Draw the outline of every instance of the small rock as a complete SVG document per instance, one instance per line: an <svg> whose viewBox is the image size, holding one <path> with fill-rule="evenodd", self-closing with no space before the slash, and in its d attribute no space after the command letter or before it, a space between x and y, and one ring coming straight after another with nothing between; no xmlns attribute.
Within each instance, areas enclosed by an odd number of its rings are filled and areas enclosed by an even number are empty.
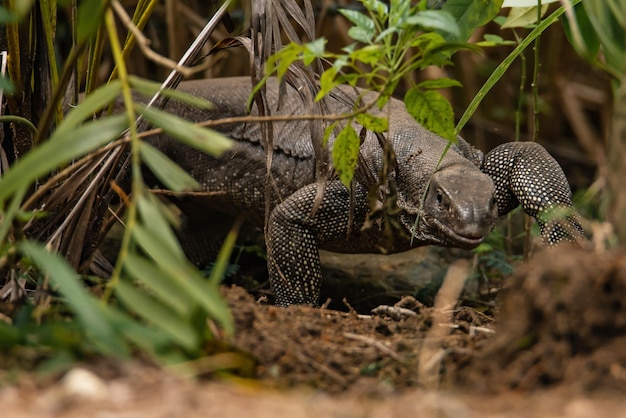
<svg viewBox="0 0 626 418"><path fill-rule="evenodd" d="M77 396L85 399L96 400L103 399L108 396L109 389L107 384L100 378L92 372L83 368L78 367L71 370L65 375L61 382L63 390L67 396Z"/></svg>

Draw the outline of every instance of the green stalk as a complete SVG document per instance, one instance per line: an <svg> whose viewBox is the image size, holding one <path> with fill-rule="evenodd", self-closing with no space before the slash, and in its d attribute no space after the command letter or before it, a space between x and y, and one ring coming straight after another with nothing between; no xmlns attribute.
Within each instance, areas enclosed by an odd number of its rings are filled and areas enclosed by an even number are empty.
<svg viewBox="0 0 626 418"><path fill-rule="evenodd" d="M29 42L25 41L23 45L20 43L19 28L19 22L7 23L6 26L7 46L9 51L12 51L13 56L8 61L8 68L7 68L9 77L17 88L21 88L23 82L20 67L21 66L20 59L22 55L20 49L22 47L26 48ZM15 0L6 0L6 7L10 10L15 10Z"/></svg>
<svg viewBox="0 0 626 418"><path fill-rule="evenodd" d="M208 282L215 287L219 286L220 282L224 277L233 249L235 246L239 231L242 223L242 218L238 217L226 237L220 249L209 277Z"/></svg>
<svg viewBox="0 0 626 418"><path fill-rule="evenodd" d="M71 49L62 72L56 89L53 90L53 96L49 101L38 125L38 132L34 139L34 144L38 144L41 140L41 135L47 132L52 122L53 115L57 105L61 102L71 78L72 71L86 44L85 40L74 48Z"/></svg>
<svg viewBox="0 0 626 418"><path fill-rule="evenodd" d="M151 16L154 9L159 4L159 0L149 0L148 6L144 6L145 1L139 3L135 11L132 21L139 30L143 30L148 21ZM122 52L122 56L124 61L128 58L136 43L136 39L133 33L129 30ZM118 69L116 65L111 73L109 80L110 81L116 78L118 73Z"/></svg>
<svg viewBox="0 0 626 418"><path fill-rule="evenodd" d="M540 44L541 36L537 36L535 41L534 50L533 81L532 79L533 103L533 124L534 128L532 137L532 141L535 142L538 140L539 134L539 89L538 85L540 54ZM537 22L541 23L541 0L538 0L537 13Z"/></svg>
<svg viewBox="0 0 626 418"><path fill-rule="evenodd" d="M46 41L46 50L48 58L51 83L51 90L54 91L58 88L59 82L59 77L55 49L56 28L57 16L57 7L56 0L47 0L39 2L39 6L42 18L42 23ZM55 105L54 113L57 122L61 121L63 117L63 112L62 101L58 101Z"/></svg>
<svg viewBox="0 0 626 418"><path fill-rule="evenodd" d="M519 90L519 96L515 116L515 142L520 141L521 131L522 110L524 103L525 84L527 79L527 62L525 54L521 53L520 55L521 67ZM507 256L511 257L513 254L512 246L513 242L513 216L512 212L508 212L506 220L506 227L507 233L505 238L506 246ZM519 44L520 39L514 30L514 34Z"/></svg>
<svg viewBox="0 0 626 418"><path fill-rule="evenodd" d="M105 29L101 25L98 29L96 36L90 44L89 59L86 78L85 93L88 94L96 88L96 84L98 79L97 75L102 55L104 44L106 37Z"/></svg>
<svg viewBox="0 0 626 418"><path fill-rule="evenodd" d="M533 125L532 142L538 142L540 126L539 113L539 88L538 83L540 60L540 46L541 36L538 35L535 40L534 51L533 76L531 85L533 97ZM530 254L531 242L531 217L524 213L523 217L524 221L524 231L525 235L524 248L524 259L527 260ZM541 0L537 0L537 20L538 26L541 22L542 13Z"/></svg>
<svg viewBox="0 0 626 418"><path fill-rule="evenodd" d="M0 123L6 123L4 122L15 123L20 123L25 125L32 131L34 135L37 135L38 131L34 124L29 120L25 118L19 116L9 115L3 115L1 116L0 117Z"/></svg>
<svg viewBox="0 0 626 418"><path fill-rule="evenodd" d="M143 182L140 168L139 151L140 142L137 133L136 116L134 108L131 87L129 78L117 32L115 21L112 8L108 8L105 12L105 26L108 33L111 50L114 60L118 69L118 77L121 83L122 95L128 119L129 127L131 154L131 169L132 175L131 194L135 197L128 202L126 226L119 253L111 278L102 297L104 304L110 298L113 290L119 281L124 262L128 254L132 239L132 234L137 224L137 208L136 204L137 198L142 191Z"/></svg>
<svg viewBox="0 0 626 418"><path fill-rule="evenodd" d="M540 22L530 33L502 62L491 75L476 95L460 119L456 126L456 132L459 133L474 113L486 95L491 89L500 79L513 62L537 37L558 20L568 7L572 7L581 2L583 0L574 0L567 6L561 6L548 17Z"/></svg>

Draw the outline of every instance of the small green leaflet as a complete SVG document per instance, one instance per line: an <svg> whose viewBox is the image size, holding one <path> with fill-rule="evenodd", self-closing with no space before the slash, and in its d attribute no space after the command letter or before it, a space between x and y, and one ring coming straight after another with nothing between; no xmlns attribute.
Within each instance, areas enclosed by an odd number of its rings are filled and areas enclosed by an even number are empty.
<svg viewBox="0 0 626 418"><path fill-rule="evenodd" d="M357 122L367 129L374 132L381 133L388 131L388 120L385 118L381 118L367 113L363 113L356 116Z"/></svg>
<svg viewBox="0 0 626 418"><path fill-rule="evenodd" d="M367 44L371 43L376 31L375 28L374 21L368 17L366 15L355 10L347 9L340 9L339 12L355 25L349 29L348 34L354 40Z"/></svg>
<svg viewBox="0 0 626 418"><path fill-rule="evenodd" d="M491 21L500 11L503 0L448 0L444 5L442 10L450 13L455 18L459 28L460 36L455 36L449 33L444 35L449 42L454 40L463 42L467 41L475 29Z"/></svg>
<svg viewBox="0 0 626 418"><path fill-rule="evenodd" d="M211 109L215 107L210 101L205 99L180 90L167 88L162 88L161 83L154 82L134 76L130 76L129 78L132 88L142 94L149 97L159 93L160 95L168 97L177 101L185 103L201 109Z"/></svg>
<svg viewBox="0 0 626 418"><path fill-rule="evenodd" d="M538 14L536 4L534 7L516 8L512 8L505 22L501 26L502 29L509 28L525 27L537 23L537 18ZM541 16L545 15L548 9L548 5L542 5L541 12Z"/></svg>
<svg viewBox="0 0 626 418"><path fill-rule="evenodd" d="M423 91L416 86L407 92L404 98L404 102L408 112L419 123L427 129L451 141L455 141L456 136L455 132L454 115L451 105L443 96L436 91L432 90Z"/></svg>
<svg viewBox="0 0 626 418"><path fill-rule="evenodd" d="M142 142L139 149L142 161L148 166L153 174L158 177L161 182L169 189L173 191L180 192L200 189L199 183L190 175L163 153L146 142Z"/></svg>
<svg viewBox="0 0 626 418"><path fill-rule="evenodd" d="M352 126L349 123L337 136L333 145L332 156L335 169L340 179L345 186L349 188L351 183L358 158L360 144L360 140L358 135Z"/></svg>
<svg viewBox="0 0 626 418"><path fill-rule="evenodd" d="M142 114L144 118L157 127L161 128L167 134L183 143L208 154L216 156L230 148L232 141L224 135L216 131L198 126L186 120L168 113L151 107L147 107L139 104L135 104L137 112Z"/></svg>
<svg viewBox="0 0 626 418"><path fill-rule="evenodd" d="M454 17L450 13L439 10L426 10L419 12L415 15L408 17L405 23L411 25L416 25L425 29L447 33L455 38L459 38L460 34L460 29Z"/></svg>
<svg viewBox="0 0 626 418"><path fill-rule="evenodd" d="M419 83L418 86L421 89L440 89L452 87L462 87L462 84L457 80L452 79L448 78L437 78L439 79L426 80Z"/></svg>
<svg viewBox="0 0 626 418"><path fill-rule="evenodd" d="M503 8L510 7L536 7L539 1L535 0L504 0L503 4L502 5ZM559 0L541 0L541 4L544 5L558 1Z"/></svg>

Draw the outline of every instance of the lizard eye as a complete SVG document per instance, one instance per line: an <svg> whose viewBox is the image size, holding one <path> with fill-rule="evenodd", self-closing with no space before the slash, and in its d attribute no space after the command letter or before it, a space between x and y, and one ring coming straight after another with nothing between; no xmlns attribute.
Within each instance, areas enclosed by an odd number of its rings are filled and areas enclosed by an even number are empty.
<svg viewBox="0 0 626 418"><path fill-rule="evenodd" d="M436 198L439 205L441 205L443 201L443 197L441 192L439 191L438 190Z"/></svg>

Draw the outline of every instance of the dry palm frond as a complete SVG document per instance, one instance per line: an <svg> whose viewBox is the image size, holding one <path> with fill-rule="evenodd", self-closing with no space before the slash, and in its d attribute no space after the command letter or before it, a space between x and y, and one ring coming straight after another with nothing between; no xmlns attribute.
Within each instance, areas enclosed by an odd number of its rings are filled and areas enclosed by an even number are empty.
<svg viewBox="0 0 626 418"><path fill-rule="evenodd" d="M264 70L267 60L272 53L281 49L283 45L283 36L291 42L302 42L297 32L302 32L305 41L311 41L315 39L315 20L312 6L309 0L298 1L294 0L260 0L252 2L251 42L252 46L252 63L251 74L254 83L258 83L265 75ZM321 62L316 61L309 67L295 64L290 67L285 79L279 87L278 107L285 92L285 83L295 84L296 80L300 86L305 82L306 88L299 89L303 103L309 103L308 114L318 114L324 111L323 104L315 104L313 99L317 92L317 82L318 76L323 70ZM309 121L313 149L316 157L316 174L320 185L324 184L328 177L328 155L322 144L324 129L323 120ZM272 161L273 145L271 124L266 124L263 130L263 143L267 157L266 162L267 171L266 186L266 196L269 196L272 183L270 169ZM256 94L254 99L260 115L270 115L271 111L266 100L265 89L261 88ZM313 211L314 213L321 202L324 188L319 186L317 196ZM266 202L266 220L269 216L269 198Z"/></svg>
<svg viewBox="0 0 626 418"><path fill-rule="evenodd" d="M128 170L126 142L123 141L103 154L87 155L64 172L66 177L56 176L48 180L54 184L44 184L42 188L52 191L48 194L40 194L37 200L29 200L28 205L36 210L49 212L53 215L42 221L36 220L28 224L24 229L28 235L46 241L48 245L64 255L73 266L77 267L94 253L102 233L102 225L110 204L115 197L115 192L110 185L124 182ZM202 47L216 27L231 1L227 0L206 25L204 29L178 62L178 66L189 66L195 64ZM173 70L162 85L162 89L176 87L182 78L177 70ZM158 93L150 101L150 106L163 107L167 101ZM83 267L88 267L88 262Z"/></svg>
<svg viewBox="0 0 626 418"><path fill-rule="evenodd" d="M110 223L107 219L112 201L116 198L117 184L123 184L128 174L127 150L126 141L120 141L116 146L108 148L106 152L98 152L84 157L40 187L46 192L38 193L27 202L28 209L46 211L52 214L43 220L35 219L24 228L29 236L45 241L56 250L65 255L70 263L84 272L89 266L90 260ZM301 42L299 34L307 41L315 39L315 22L312 5L309 0L261 0L252 2L252 18L250 38L243 37L231 38L218 43L218 49L239 45L244 45L251 55L253 84L262 79L265 63L271 54L282 48L284 38L290 42ZM293 65L284 81L290 83L306 81L308 88L304 90L302 99L306 103L311 103L310 113L322 113L322 106L313 102L317 89L317 75L322 69L321 63L317 62L311 67ZM196 64L201 50L218 23L225 15L230 1L225 1L176 65L188 67ZM327 158L322 142L324 128L322 120L312 120L310 126L318 163L318 173L322 182L327 176ZM271 123L264 123L264 146L267 153L267 164L271 166L273 145ZM265 92L262 88L254 98L260 115L271 115L273 111L268 105L265 96ZM182 77L178 71L173 70L162 84L162 88L176 88ZM165 105L167 98L157 93L150 101L150 105L161 108ZM143 121L140 129L147 129L147 124ZM268 191L272 180L268 177Z"/></svg>

